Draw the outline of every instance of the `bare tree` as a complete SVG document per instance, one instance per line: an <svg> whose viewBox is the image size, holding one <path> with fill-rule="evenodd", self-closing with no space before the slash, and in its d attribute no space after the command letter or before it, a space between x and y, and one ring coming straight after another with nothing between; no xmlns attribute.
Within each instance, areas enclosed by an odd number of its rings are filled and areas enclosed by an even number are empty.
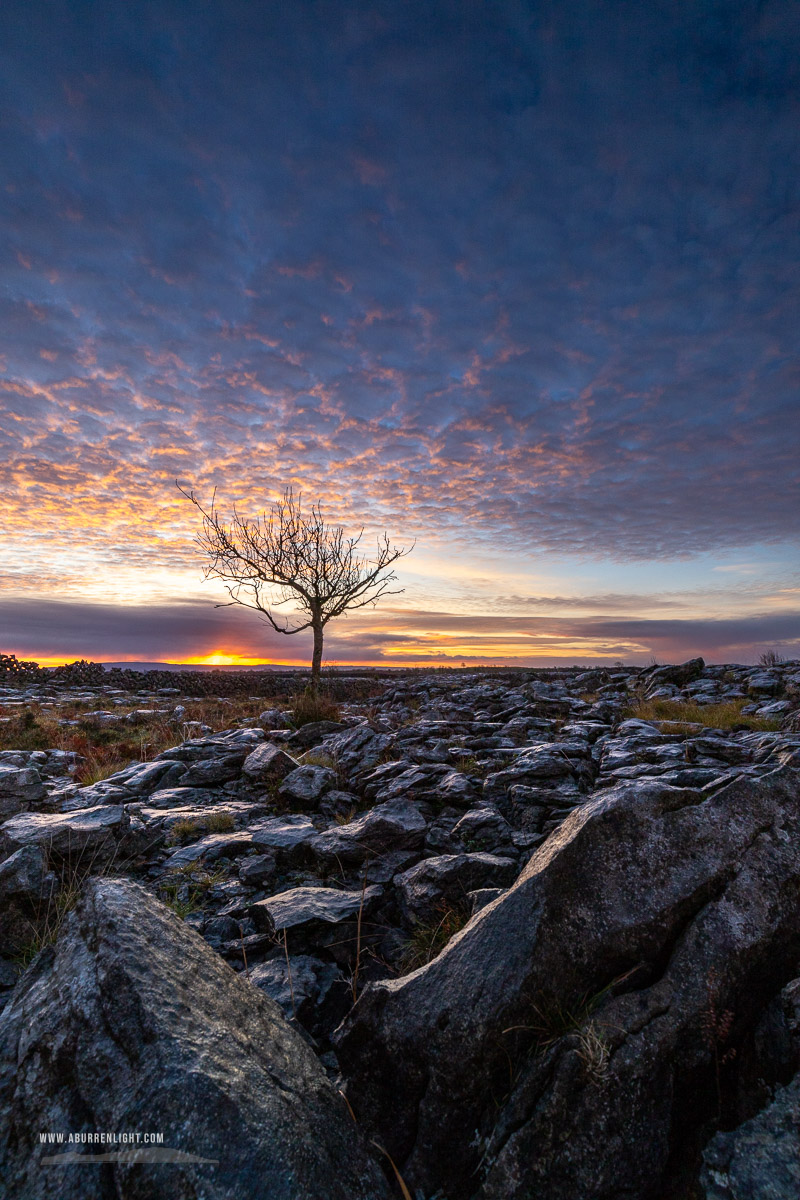
<svg viewBox="0 0 800 1200"><path fill-rule="evenodd" d="M358 552L364 528L354 537L346 537L343 527L327 525L323 519L320 501L303 512L300 498L288 487L281 500L252 520L241 516L234 505L231 519L227 522L217 509L214 494L210 508L204 509L193 491L187 491L176 481L178 488L202 514L202 530L195 540L207 557L203 577L222 579L230 596L229 605L237 604L257 610L275 631L289 635L313 629L312 685L317 687L322 661L324 628L330 620L404 590L389 587L398 577L388 567L413 549L391 547L386 532L378 537L374 558ZM275 611L293 600L300 614L284 615Z"/></svg>

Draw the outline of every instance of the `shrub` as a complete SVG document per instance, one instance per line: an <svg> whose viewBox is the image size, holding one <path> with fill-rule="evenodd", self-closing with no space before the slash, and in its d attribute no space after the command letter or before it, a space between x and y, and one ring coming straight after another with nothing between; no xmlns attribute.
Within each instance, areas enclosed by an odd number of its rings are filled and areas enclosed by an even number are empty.
<svg viewBox="0 0 800 1200"><path fill-rule="evenodd" d="M773 648L762 653L759 658L759 664L766 667L773 667L778 666L786 662L786 659L782 656Z"/></svg>

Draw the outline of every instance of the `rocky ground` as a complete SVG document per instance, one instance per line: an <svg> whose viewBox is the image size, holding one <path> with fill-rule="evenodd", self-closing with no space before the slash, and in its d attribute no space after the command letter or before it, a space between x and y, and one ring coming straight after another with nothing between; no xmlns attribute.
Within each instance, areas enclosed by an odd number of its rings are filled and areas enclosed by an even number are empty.
<svg viewBox="0 0 800 1200"><path fill-rule="evenodd" d="M800 662L714 667L694 662L643 669L408 674L383 679L379 696L340 705L339 720L296 724L289 709L270 708L221 732L185 724L187 697L169 687L136 693L95 681L78 689L36 677L0 686L5 711L84 700L98 724L143 720L155 711L175 725L176 745L89 786L76 784L77 755L63 750L0 751L0 969L3 1124L0 1159L21 1195L49 1195L30 1168L35 1132L69 1118L85 1127L145 1112L145 1077L165 1073L159 1110L174 1139L200 1109L221 1166L186 1165L164 1185L164 1196L384 1196L399 1186L389 1155L412 1195L429 1200L634 1198L735 1200L800 1196L800 761ZM119 1167L99 1195L161 1195L158 1173L138 1192L134 1167ZM87 994L107 1040L86 1049ZM63 1042L61 1065L42 1067L42 1047ZM227 1037L236 1084L224 1090ZM271 1054L281 1083L263 1077ZM88 1196L83 1166L73 1194ZM203 1027L210 1043L196 1062Z"/></svg>

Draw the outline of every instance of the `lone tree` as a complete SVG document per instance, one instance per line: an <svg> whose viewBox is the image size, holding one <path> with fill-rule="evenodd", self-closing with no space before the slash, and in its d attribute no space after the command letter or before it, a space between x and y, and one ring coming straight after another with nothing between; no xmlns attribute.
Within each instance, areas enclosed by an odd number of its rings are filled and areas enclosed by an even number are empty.
<svg viewBox="0 0 800 1200"><path fill-rule="evenodd" d="M237 604L257 610L275 631L289 636L312 628L314 641L311 671L313 688L317 687L321 670L324 629L330 620L404 590L388 588L398 578L389 566L414 548L393 548L385 532L378 539L374 558L358 552L364 528L354 537L346 537L343 528L324 523L320 501L304 512L299 494L296 498L290 486L281 499L254 519L242 518L234 506L230 522L222 518L213 498L209 509L204 509L193 491L187 491L176 481L178 488L202 514L202 531L195 540L207 557L203 578L222 579L230 596L227 605ZM275 610L294 600L299 616L279 614Z"/></svg>

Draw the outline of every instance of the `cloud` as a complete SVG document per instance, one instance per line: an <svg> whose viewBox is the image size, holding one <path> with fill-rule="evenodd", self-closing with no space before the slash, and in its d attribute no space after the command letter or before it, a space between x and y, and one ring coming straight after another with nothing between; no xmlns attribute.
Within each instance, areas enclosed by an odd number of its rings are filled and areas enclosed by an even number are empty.
<svg viewBox="0 0 800 1200"><path fill-rule="evenodd" d="M787 0L754 7L657 3L610 17L587 0L560 9L408 3L255 6L235 0L221 14L180 4L111 3L89 18L62 0L40 22L29 6L11 3L2 19L8 51L5 233L16 255L7 277L2 352L8 383L0 398L0 480L11 530L37 529L42 556L57 556L63 523L102 543L147 549L155 534L174 546L189 526L171 490L174 475L259 502L293 480L350 519L517 549L650 560L796 538L798 429L796 360L798 127L796 101L798 35Z"/></svg>

